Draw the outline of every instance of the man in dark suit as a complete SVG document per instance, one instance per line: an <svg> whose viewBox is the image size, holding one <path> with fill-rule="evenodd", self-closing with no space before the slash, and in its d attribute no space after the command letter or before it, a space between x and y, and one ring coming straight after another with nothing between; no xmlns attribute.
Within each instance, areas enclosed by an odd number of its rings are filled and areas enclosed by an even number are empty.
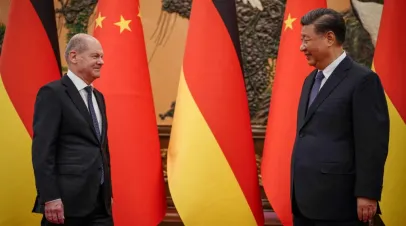
<svg viewBox="0 0 406 226"><path fill-rule="evenodd" d="M68 65L68 72L59 80L45 85L38 91L35 107L33 125L34 134L32 148L32 160L38 194L33 211L44 214L41 225L49 225L60 224L78 226L83 225L112 226L113 222L111 209L112 195L107 130L106 109L103 95L92 86L92 82L100 76L100 70L103 64L103 51L101 45L94 37L84 34L76 34L68 43L65 55Z"/></svg>
<svg viewBox="0 0 406 226"><path fill-rule="evenodd" d="M298 109L297 132L292 156L291 183L292 208L294 216L294 225L299 226L308 225L323 226L334 225L345 226L362 225L373 219L374 215L380 211L377 203L380 199L383 181L384 166L388 152L389 128L389 116L384 91L379 78L373 71L354 62L345 52L342 46L345 39L346 26L344 20L340 14L330 9L316 9L303 16L301 20L302 30L302 43L299 49L304 53L309 65L316 68L304 81Z"/></svg>

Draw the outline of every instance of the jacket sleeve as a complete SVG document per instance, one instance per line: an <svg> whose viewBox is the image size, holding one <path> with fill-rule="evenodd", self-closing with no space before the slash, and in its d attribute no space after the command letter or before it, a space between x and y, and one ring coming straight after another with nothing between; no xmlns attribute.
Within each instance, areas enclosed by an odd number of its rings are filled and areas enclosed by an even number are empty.
<svg viewBox="0 0 406 226"><path fill-rule="evenodd" d="M108 164L110 174L109 181L110 179L110 184L111 188L113 186L112 182L111 169L110 159L109 146L108 142L107 140L106 148L106 152ZM113 198L113 190L111 190L111 198ZM106 134L106 139L108 139L107 136Z"/></svg>
<svg viewBox="0 0 406 226"><path fill-rule="evenodd" d="M365 78L357 87L353 94L353 127L355 151L355 160L356 174L355 189L354 193L356 197L363 197L379 201L381 197L384 171L384 167L388 153L389 133L389 117L388 108L384 91L380 79L375 73L371 72Z"/></svg>
<svg viewBox="0 0 406 226"><path fill-rule="evenodd" d="M60 123L62 114L61 105L55 91L49 86L44 86L38 92L34 108L33 129L32 156L32 161L37 189L42 202L46 202L60 198L59 189L57 183L55 162L56 162L57 142Z"/></svg>
<svg viewBox="0 0 406 226"><path fill-rule="evenodd" d="M109 179L111 187L112 187L111 167L110 154L109 144L108 137L108 130L107 113L107 109L105 99L103 94L101 93L99 94L101 95L104 105L104 111L106 115L105 114L106 120L105 124L106 132L106 148L105 148L107 164L109 168L110 175ZM112 194L111 195L113 199L113 191L111 191Z"/></svg>

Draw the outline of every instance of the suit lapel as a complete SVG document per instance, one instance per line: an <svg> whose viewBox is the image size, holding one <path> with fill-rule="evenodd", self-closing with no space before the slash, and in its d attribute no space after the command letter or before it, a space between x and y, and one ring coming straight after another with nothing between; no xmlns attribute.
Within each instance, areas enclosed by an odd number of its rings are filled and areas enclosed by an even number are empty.
<svg viewBox="0 0 406 226"><path fill-rule="evenodd" d="M66 91L68 95L71 99L74 104L85 119L88 123L97 141L98 141L95 129L93 125L93 122L87 107L82 97L77 89L73 83L69 78L68 76L64 75L62 78L62 82L66 87Z"/></svg>
<svg viewBox="0 0 406 226"><path fill-rule="evenodd" d="M309 97L315 76L317 74L317 70L314 70L310 75L305 81L303 87L302 93L300 98L298 114L298 124L301 125L304 121L306 114Z"/></svg>
<svg viewBox="0 0 406 226"><path fill-rule="evenodd" d="M105 106L101 93L98 90L94 89L95 97L99 108L101 113L102 126L101 131L101 143L103 143L106 136L106 125L107 121L106 117Z"/></svg>
<svg viewBox="0 0 406 226"><path fill-rule="evenodd" d="M352 59L348 56L344 58L344 59L336 68L330 76L326 82L320 90L317 96L308 110L302 123L300 124L299 129L301 129L307 122L315 112L317 109L330 94L339 84L342 80L344 78L347 76L347 73L352 64ZM305 106L301 106L306 110L308 101L309 95L314 78L314 74L312 77L313 77L310 83L311 84L309 90L306 94L305 100L306 99L307 101L305 102Z"/></svg>

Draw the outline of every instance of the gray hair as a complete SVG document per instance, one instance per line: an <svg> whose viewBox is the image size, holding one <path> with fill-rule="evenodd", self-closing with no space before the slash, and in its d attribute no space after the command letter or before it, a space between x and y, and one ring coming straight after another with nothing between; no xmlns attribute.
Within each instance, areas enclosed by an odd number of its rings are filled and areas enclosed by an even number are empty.
<svg viewBox="0 0 406 226"><path fill-rule="evenodd" d="M79 53L81 53L87 50L88 49L88 45L87 42L89 38L93 38L93 37L87 34L81 33L74 35L69 41L66 48L65 53L65 58L68 64L70 63L69 60L69 53L73 50L74 50Z"/></svg>

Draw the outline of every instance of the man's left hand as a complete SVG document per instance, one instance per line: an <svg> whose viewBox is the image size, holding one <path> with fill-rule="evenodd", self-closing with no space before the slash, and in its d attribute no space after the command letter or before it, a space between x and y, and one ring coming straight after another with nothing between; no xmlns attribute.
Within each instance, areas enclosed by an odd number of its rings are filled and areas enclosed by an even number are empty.
<svg viewBox="0 0 406 226"><path fill-rule="evenodd" d="M378 201L360 197L358 198L357 199L357 207L358 217L360 221L367 222L370 220L372 220L376 213L377 209L377 202Z"/></svg>

